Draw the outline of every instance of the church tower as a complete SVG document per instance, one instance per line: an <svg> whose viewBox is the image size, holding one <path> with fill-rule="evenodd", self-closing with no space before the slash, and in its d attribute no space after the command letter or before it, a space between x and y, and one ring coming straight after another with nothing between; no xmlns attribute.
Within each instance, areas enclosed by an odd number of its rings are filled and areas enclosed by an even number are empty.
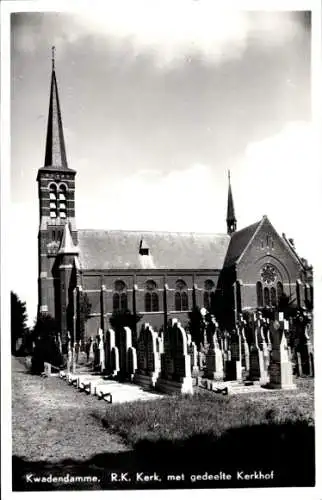
<svg viewBox="0 0 322 500"><path fill-rule="evenodd" d="M64 236L66 239L66 227L67 223L73 243L77 246L77 234L75 220L75 178L76 172L68 167L63 130L62 120L55 69L55 55L53 46L52 51L52 67L47 131L44 166L39 169L37 177L38 186L39 210L38 255L38 313L48 313L61 323L61 278L59 268L61 257L58 253Z"/></svg>
<svg viewBox="0 0 322 500"><path fill-rule="evenodd" d="M227 233L230 235L234 233L237 229L237 221L235 215L234 205L230 178L230 171L228 171L228 184L229 182L228 190L228 194L227 215L226 221L227 225Z"/></svg>

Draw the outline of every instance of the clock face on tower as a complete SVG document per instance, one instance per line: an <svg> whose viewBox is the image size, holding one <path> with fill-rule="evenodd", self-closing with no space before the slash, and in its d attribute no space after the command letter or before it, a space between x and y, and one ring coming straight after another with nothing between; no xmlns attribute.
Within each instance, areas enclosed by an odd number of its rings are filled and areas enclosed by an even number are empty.
<svg viewBox="0 0 322 500"><path fill-rule="evenodd" d="M275 282L275 281L277 277L277 271L275 267L271 264L267 264L265 265L264 265L261 271L261 278L264 283L264 284L269 285Z"/></svg>

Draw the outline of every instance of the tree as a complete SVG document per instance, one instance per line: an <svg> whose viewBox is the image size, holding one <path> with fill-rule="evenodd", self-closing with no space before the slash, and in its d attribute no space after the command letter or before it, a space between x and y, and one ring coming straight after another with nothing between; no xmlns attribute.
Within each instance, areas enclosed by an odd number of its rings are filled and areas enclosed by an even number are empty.
<svg viewBox="0 0 322 500"><path fill-rule="evenodd" d="M44 313L43 314L39 314L32 333L32 336L35 346L32 359L32 371L35 373L41 373L44 368L44 362L48 362L57 367L62 366L63 362L62 354L60 351L57 340L57 335L59 331L59 324L50 314Z"/></svg>
<svg viewBox="0 0 322 500"><path fill-rule="evenodd" d="M141 320L143 316L138 314L133 314L130 310L126 309L124 310L120 310L114 311L109 320L112 327L117 333L124 327L129 327L132 332L132 336L133 344L135 345L137 339L133 337L136 329L136 324Z"/></svg>
<svg viewBox="0 0 322 500"><path fill-rule="evenodd" d="M12 354L17 354L17 342L20 340L23 346L25 341L28 330L26 323L28 318L26 310L26 303L21 301L15 293L11 291L11 350Z"/></svg>

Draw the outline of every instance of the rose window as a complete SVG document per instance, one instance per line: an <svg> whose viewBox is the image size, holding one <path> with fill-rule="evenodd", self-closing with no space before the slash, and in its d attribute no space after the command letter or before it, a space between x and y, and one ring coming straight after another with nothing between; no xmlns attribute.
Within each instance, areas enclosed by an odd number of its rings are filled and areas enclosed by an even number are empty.
<svg viewBox="0 0 322 500"><path fill-rule="evenodd" d="M275 281L277 277L277 272L276 268L272 265L270 264L266 264L262 269L261 274L261 278L262 280L266 285L270 285L275 282Z"/></svg>

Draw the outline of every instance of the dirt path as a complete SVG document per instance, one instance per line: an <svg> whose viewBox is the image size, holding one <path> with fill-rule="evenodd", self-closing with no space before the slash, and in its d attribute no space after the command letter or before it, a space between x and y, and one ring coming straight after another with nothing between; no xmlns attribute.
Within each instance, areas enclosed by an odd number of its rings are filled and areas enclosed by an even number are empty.
<svg viewBox="0 0 322 500"><path fill-rule="evenodd" d="M24 365L23 361L12 357L12 437L13 455L29 461L38 461L55 462L68 459L75 460L87 460L94 455L102 453L113 453L130 450L122 442L118 436L108 433L101 423L100 418L104 416L106 409L106 403L83 393L77 391L58 378L43 378L29 374Z"/></svg>

